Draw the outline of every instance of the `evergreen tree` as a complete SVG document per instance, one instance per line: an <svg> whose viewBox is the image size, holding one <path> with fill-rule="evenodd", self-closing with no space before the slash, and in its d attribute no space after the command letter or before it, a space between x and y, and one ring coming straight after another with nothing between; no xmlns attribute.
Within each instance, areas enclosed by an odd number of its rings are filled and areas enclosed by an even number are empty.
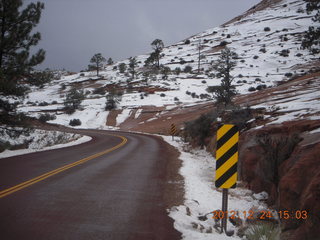
<svg viewBox="0 0 320 240"><path fill-rule="evenodd" d="M118 65L119 71L120 73L124 73L126 71L126 67L127 68L125 63L121 63Z"/></svg>
<svg viewBox="0 0 320 240"><path fill-rule="evenodd" d="M161 53L162 49L163 51L164 45L163 41L159 39L155 39L151 44L152 47L154 51L153 54L153 58L155 59L157 68L160 68L160 63Z"/></svg>
<svg viewBox="0 0 320 240"><path fill-rule="evenodd" d="M25 9L20 10L23 4L22 0L0 0L0 91L4 94L15 94L13 95L21 94L21 91L17 91L19 81L29 74L32 68L44 61L45 55L45 51L42 49L38 50L34 55L30 55L30 47L37 45L41 37L40 32L32 33L33 28L38 24L41 16L41 12L44 8L44 4L39 2L28 4Z"/></svg>
<svg viewBox="0 0 320 240"><path fill-rule="evenodd" d="M106 60L102 55L101 53L98 53L96 54L91 58L90 63L93 63L93 65L89 65L89 69L93 69L97 71L97 76L99 76L99 72L100 68L104 67L103 66L103 63L107 61Z"/></svg>
<svg viewBox="0 0 320 240"><path fill-rule="evenodd" d="M75 112L75 110L79 108L81 104L85 97L83 90L77 90L76 88L72 88L67 94L64 103L65 108L64 108L67 114L71 114Z"/></svg>
<svg viewBox="0 0 320 240"><path fill-rule="evenodd" d="M137 57L130 57L129 60L129 73L131 73L132 77L133 80L135 77L136 71L135 69L138 65L136 58Z"/></svg>
<svg viewBox="0 0 320 240"><path fill-rule="evenodd" d="M232 103L232 97L236 95L235 87L236 86L232 85L233 77L231 74L231 72L234 68L236 66L236 62L237 54L226 47L225 49L221 51L221 54L219 58L216 63L213 64L212 68L217 72L216 77L221 78L221 86L211 87L208 92L214 92L216 100L220 103L224 103L225 105L226 106Z"/></svg>
<svg viewBox="0 0 320 240"><path fill-rule="evenodd" d="M108 65L112 65L114 63L111 57L109 59L108 57L107 63Z"/></svg>
<svg viewBox="0 0 320 240"><path fill-rule="evenodd" d="M308 49L314 54L320 53L320 27L319 25L317 26L310 26L308 30L309 31L306 31L301 45L303 49ZM320 1L318 0L305 0L306 3L307 1L306 9L308 14L310 14L314 11L316 11L316 12L315 16L311 19L315 22L320 23Z"/></svg>

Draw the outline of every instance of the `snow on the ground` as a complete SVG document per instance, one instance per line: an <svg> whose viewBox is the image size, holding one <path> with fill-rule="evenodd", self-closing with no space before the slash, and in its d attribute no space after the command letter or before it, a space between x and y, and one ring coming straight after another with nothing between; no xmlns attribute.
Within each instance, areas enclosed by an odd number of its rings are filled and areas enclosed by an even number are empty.
<svg viewBox="0 0 320 240"><path fill-rule="evenodd" d="M91 140L91 137L75 134L56 131L50 131L35 129L13 128L0 128L1 135L0 136L0 142L5 145L27 147L27 149L11 150L6 150L0 153L0 158L3 158L11 156L20 155L33 152L59 148L80 144Z"/></svg>
<svg viewBox="0 0 320 240"><path fill-rule="evenodd" d="M116 119L116 126L118 126L126 120L130 115L132 111L132 109L123 109L121 113L119 114L118 115Z"/></svg>
<svg viewBox="0 0 320 240"><path fill-rule="evenodd" d="M11 150L5 150L5 151L0 153L0 158L4 158L9 157L26 154L35 152L39 152L49 150L61 148L68 147L81 144L87 142L91 140L92 138L88 136L85 136L81 137L76 140L72 141L68 143L53 145L54 146L45 147L38 149L29 149Z"/></svg>
<svg viewBox="0 0 320 240"><path fill-rule="evenodd" d="M210 239L221 240L242 239L235 235L231 237L218 233L213 227L215 223L212 218L212 214L208 214L208 220L202 222L197 218L215 210L221 209L222 205L222 194L221 190L216 189L214 185L215 167L215 159L207 152L203 150L189 150L186 146L177 136L174 141L170 136L162 136L164 140L178 149L181 153L180 158L182 161L182 166L179 173L184 177L185 198L184 205L173 207L170 211L169 215L174 219L174 227L183 234L183 239L188 240L203 240ZM228 207L228 211L238 211L241 218L243 217L243 211L248 211L254 207L259 211L268 208L265 204L259 200L267 198L266 193L254 194L246 189L237 187L236 189L229 189ZM236 230L234 226L228 220L227 227L228 230ZM190 208L191 216L187 216L186 207ZM208 231L212 231L212 233L205 233ZM195 224L198 227L194 228Z"/></svg>
<svg viewBox="0 0 320 240"><path fill-rule="evenodd" d="M19 108L21 112L37 117L42 111L51 111L58 118L50 122L68 125L71 119L78 118L82 121L82 128L104 128L108 112L104 111L106 93L101 95L93 94L93 90L99 87L104 87L110 84L114 84L124 89L122 99L117 109L125 109L117 120L117 125L121 124L128 115L128 109L133 107L138 109L142 106L152 105L160 107L169 105L173 108L179 104L192 104L212 100L212 95L207 93L206 89L210 86L220 85L220 80L214 74L211 63L217 60L223 47L219 44L223 41L227 42L227 46L236 52L239 56L236 67L231 74L235 77L234 83L239 94L248 93L249 87L256 87L260 85L273 86L279 81L288 80L287 74L300 74L308 71L308 67L302 65L307 64L316 59L305 49L301 49L301 35L311 26L315 24L311 19L313 15L308 15L305 10L305 2L301 0L284 0L279 3L273 4L266 8L248 15L238 21L210 29L186 39L191 43L181 41L173 45L165 47L163 51L164 56L160 60L161 64L173 70L166 78L161 74L145 77L142 71L144 62L148 55L142 55L136 56L138 63L136 78L132 82L129 78L128 73L121 73L115 67L122 63L128 64L128 59L104 67L100 72L101 77L96 77L94 72L87 72L65 75L40 89L33 88ZM64 114L62 110L65 95L77 82L87 93L86 98L81 105L84 110L78 110L72 115ZM201 62L202 74L194 74L183 72L185 66L191 66L196 73L198 65L198 47L201 41ZM289 111L293 104L289 102L284 105ZM294 106L300 101L300 105L304 104L303 98L295 101ZM178 67L183 71L179 75L174 70ZM144 91L149 88L158 89L154 91ZM48 106L40 106L44 101L48 103ZM132 90L128 88L130 81L133 85ZM135 119L139 116L140 112L136 112ZM277 122L287 119L280 117ZM289 118L296 117L292 114ZM316 105L317 102L309 104Z"/></svg>

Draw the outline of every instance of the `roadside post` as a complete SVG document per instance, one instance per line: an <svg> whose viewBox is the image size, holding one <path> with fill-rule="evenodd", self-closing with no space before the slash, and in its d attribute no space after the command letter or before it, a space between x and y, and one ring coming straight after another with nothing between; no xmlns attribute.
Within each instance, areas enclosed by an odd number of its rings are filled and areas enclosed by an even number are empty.
<svg viewBox="0 0 320 240"><path fill-rule="evenodd" d="M170 131L170 135L172 135L172 140L174 140L174 136L175 136L177 132L177 128L176 128L175 124L171 124Z"/></svg>
<svg viewBox="0 0 320 240"><path fill-rule="evenodd" d="M237 174L238 150L238 145L239 133L238 129L235 125L229 124L225 124L218 128L217 134L216 155L216 167L215 182L215 186L222 189L222 214L223 216L221 220L221 233L225 232L227 236L232 236L234 233L234 231L227 231L228 207L228 188L236 188Z"/></svg>

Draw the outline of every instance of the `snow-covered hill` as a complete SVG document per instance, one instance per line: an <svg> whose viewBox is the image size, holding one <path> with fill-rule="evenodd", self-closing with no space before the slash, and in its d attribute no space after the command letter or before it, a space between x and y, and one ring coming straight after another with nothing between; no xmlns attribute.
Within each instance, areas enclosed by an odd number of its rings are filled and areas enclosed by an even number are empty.
<svg viewBox="0 0 320 240"><path fill-rule="evenodd" d="M155 120L168 111L175 108L201 104L212 100L212 95L205 90L210 86L219 85L221 81L215 77L211 69L211 65L219 56L221 50L227 46L237 53L239 57L236 68L232 73L235 78L234 83L239 94L246 94L257 89L274 86L281 82L305 73L316 66L319 56L310 55L309 51L300 49L302 34L313 24L312 17L305 12L305 2L301 0L292 0L274 1L264 0L258 7L254 7L248 12L227 24L207 30L163 49L163 56L159 62L172 70L167 79L161 74L146 77L143 73L145 69L144 62L149 55L141 55L136 57L139 64L137 77L131 82L129 73L120 73L117 67L120 63L129 64L128 59L105 67L100 73L100 78L95 77L95 72L83 72L66 76L54 81L40 90L34 88L27 96L23 105L19 106L19 111L24 112L31 116L38 116L42 112L54 112L57 118L50 122L68 125L70 119L79 118L83 122L81 127L98 128L104 128L108 121L114 126L119 126L128 119L138 119L145 110L152 108L157 113L138 123ZM64 99L67 91L73 87L84 89L87 95L82 104L82 109L71 115L67 115L62 111ZM112 85L124 91L118 110L112 113L112 121L110 112L104 110L106 101L105 97ZM312 101L313 106L320 104L315 89L308 91L308 101ZM192 74L183 72L185 66L191 66L193 70ZM201 59L200 63L201 73L197 74L199 51L199 45ZM95 89L102 88L106 91L101 94L94 94ZM305 98L295 97L295 103L305 101ZM314 107L309 114L315 113L320 110ZM179 75L174 70L179 67L182 71ZM278 107L276 102L274 108Z"/></svg>

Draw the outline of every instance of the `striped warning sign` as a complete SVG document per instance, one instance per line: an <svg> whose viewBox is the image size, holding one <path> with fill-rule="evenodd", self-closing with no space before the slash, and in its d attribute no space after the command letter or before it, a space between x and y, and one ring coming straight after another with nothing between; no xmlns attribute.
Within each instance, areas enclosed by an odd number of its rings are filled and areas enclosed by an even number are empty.
<svg viewBox="0 0 320 240"><path fill-rule="evenodd" d="M239 131L237 127L230 124L226 124L221 126L218 130L217 135L216 162L216 166L215 185L218 188L222 188L226 189L231 188L236 188L237 174L238 148Z"/></svg>
<svg viewBox="0 0 320 240"><path fill-rule="evenodd" d="M170 135L174 135L178 132L177 131L175 124L171 124L170 133Z"/></svg>

